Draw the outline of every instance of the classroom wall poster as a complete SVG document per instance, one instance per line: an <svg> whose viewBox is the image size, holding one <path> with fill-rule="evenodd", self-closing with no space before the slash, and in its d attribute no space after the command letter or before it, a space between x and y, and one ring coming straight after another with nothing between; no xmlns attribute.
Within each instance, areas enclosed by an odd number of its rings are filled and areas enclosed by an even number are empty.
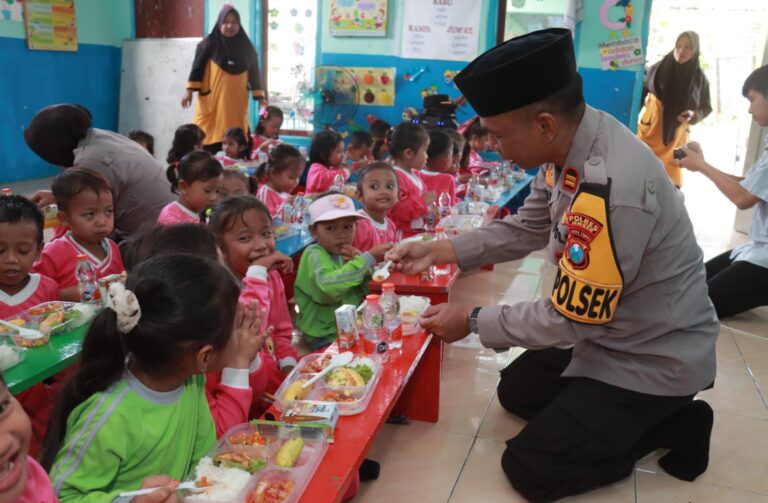
<svg viewBox="0 0 768 503"><path fill-rule="evenodd" d="M387 26L387 6L388 0L330 0L330 13L329 28L331 36L362 36L381 37L386 36Z"/></svg>
<svg viewBox="0 0 768 503"><path fill-rule="evenodd" d="M19 22L23 22L23 4L22 0L0 0L0 20Z"/></svg>
<svg viewBox="0 0 768 503"><path fill-rule="evenodd" d="M637 65L642 65L644 61L642 53L642 42L640 36L632 37L606 41L599 43L601 66L601 70L615 70L622 67Z"/></svg>
<svg viewBox="0 0 768 503"><path fill-rule="evenodd" d="M74 0L25 0L24 9L28 48L34 50L77 51L78 46Z"/></svg>
<svg viewBox="0 0 768 503"><path fill-rule="evenodd" d="M480 15L482 2L474 0L410 0L405 4L402 31L402 39L401 58L459 61L468 61L474 59L478 54Z"/></svg>

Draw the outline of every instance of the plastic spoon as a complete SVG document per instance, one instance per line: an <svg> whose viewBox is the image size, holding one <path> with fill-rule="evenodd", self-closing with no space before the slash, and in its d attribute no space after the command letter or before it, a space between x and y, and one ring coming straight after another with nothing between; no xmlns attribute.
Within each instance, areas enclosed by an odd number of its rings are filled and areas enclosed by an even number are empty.
<svg viewBox="0 0 768 503"><path fill-rule="evenodd" d="M389 260L379 269L373 273L372 278L375 281L380 282L385 280L389 277L390 273L389 269L392 264L392 260Z"/></svg>
<svg viewBox="0 0 768 503"><path fill-rule="evenodd" d="M0 320L0 325L2 325L16 330L21 337L27 339L34 340L43 338L44 336L40 331L29 329L12 324L2 320Z"/></svg>
<svg viewBox="0 0 768 503"><path fill-rule="evenodd" d="M138 496L147 495L157 490L162 489L162 487L155 487L153 488L149 488L126 492L121 493L119 496L124 498ZM197 487L195 486L195 482L183 482L178 485L175 489L176 491L185 490L200 492L205 490L205 488Z"/></svg>
<svg viewBox="0 0 768 503"><path fill-rule="evenodd" d="M347 352L339 353L333 356L328 366L319 373L302 385L302 388L307 388L330 371L336 368L348 365L352 361L354 354L348 350Z"/></svg>

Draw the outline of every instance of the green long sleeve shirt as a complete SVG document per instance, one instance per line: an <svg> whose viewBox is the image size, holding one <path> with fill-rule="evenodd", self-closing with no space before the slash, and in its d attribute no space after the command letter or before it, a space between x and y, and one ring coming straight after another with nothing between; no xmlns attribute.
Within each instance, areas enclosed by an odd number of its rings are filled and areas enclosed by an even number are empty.
<svg viewBox="0 0 768 503"><path fill-rule="evenodd" d="M294 287L295 299L300 311L296 323L298 329L307 337L318 339L336 337L335 310L343 304L359 305L367 292L368 277L375 263L373 256L367 252L346 263L340 256L331 255L319 245L313 244L304 251L298 269Z"/></svg>
<svg viewBox="0 0 768 503"><path fill-rule="evenodd" d="M156 392L146 387L128 371L122 378L103 392L96 393L74 409L68 417L66 435L50 474L55 489L62 503L78 501L79 503L120 501L119 493L138 489L145 478L153 475L164 474L181 481L191 472L198 460L209 452L216 443L214 426L205 394L205 378L202 374L191 377L183 386L168 392Z"/></svg>

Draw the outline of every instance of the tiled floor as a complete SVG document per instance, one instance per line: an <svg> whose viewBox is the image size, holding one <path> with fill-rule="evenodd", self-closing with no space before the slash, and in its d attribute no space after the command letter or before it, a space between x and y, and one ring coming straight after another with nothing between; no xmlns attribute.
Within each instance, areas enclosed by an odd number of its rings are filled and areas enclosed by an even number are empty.
<svg viewBox="0 0 768 503"><path fill-rule="evenodd" d="M499 371L522 350L516 349L499 354L487 349L446 346L441 399L441 420L435 424L414 421L408 426L386 425L377 438L368 456L382 463L381 477L376 481L362 484L359 500L364 502L479 503L524 501L510 486L499 466L505 440L516 435L524 425L523 421L503 411L494 394ZM701 393L716 412L708 471L692 484L667 476L660 468L655 453L640 461L631 477L615 484L565 501L626 503L689 502L768 502L768 307L723 321L718 345L718 374L715 389ZM477 271L460 278L451 300L486 305L505 304L534 299L549 293L553 279L553 267L548 264L542 251L521 260L497 266L495 272ZM708 259L744 237L722 235L706 241L702 247Z"/></svg>

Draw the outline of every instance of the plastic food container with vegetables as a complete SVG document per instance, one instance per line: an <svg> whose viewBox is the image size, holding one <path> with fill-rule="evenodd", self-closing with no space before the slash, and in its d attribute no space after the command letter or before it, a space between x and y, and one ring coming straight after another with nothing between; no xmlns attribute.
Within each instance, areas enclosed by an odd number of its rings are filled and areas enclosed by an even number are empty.
<svg viewBox="0 0 768 503"><path fill-rule="evenodd" d="M235 426L222 436L214 450L199 461L191 477L200 491L189 492L183 500L188 503L210 502L225 503L235 502L258 503L293 503L298 501L324 456L328 445L324 432L318 428L255 420L248 423Z"/></svg>
<svg viewBox="0 0 768 503"><path fill-rule="evenodd" d="M290 405L297 400L336 402L341 416L358 414L367 408L382 371L381 361L377 354L356 356L348 365L334 369L305 389L302 385L329 365L332 354L313 354L303 357L275 393L276 398L275 407L282 412Z"/></svg>
<svg viewBox="0 0 768 503"><path fill-rule="evenodd" d="M86 324L95 314L95 309L89 305L77 303L56 301L58 302L47 302L28 309L4 320L19 327L40 331L42 338L32 339L22 337L19 333L8 327L0 326L0 335L9 336L19 347L32 348L46 345L50 340L50 336L67 332Z"/></svg>

